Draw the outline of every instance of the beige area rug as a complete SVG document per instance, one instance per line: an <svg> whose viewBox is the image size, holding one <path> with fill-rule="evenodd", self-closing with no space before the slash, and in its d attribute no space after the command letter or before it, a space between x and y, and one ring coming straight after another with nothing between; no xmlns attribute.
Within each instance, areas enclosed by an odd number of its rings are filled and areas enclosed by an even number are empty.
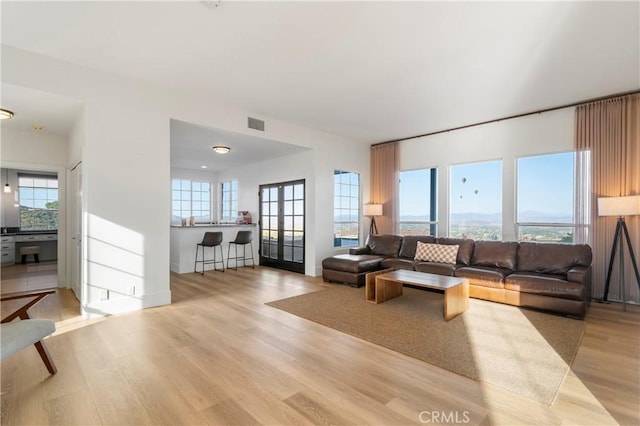
<svg viewBox="0 0 640 426"><path fill-rule="evenodd" d="M338 285L328 289L267 303L271 306L443 368L470 378L490 384L546 404L552 404L578 350L585 328L583 321L481 300L471 299L468 311L448 322L443 320L443 298L442 294L405 287L402 296L377 305L365 301L364 287L359 289Z"/></svg>

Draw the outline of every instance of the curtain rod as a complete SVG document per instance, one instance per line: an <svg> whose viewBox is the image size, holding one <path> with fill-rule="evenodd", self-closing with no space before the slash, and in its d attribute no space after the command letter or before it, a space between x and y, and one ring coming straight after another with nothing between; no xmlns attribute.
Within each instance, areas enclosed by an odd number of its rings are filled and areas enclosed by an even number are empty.
<svg viewBox="0 0 640 426"><path fill-rule="evenodd" d="M376 146L419 138L430 136L442 133L464 129L511 119L548 112L556 110L584 105L589 103L612 99L616 98L640 93L640 90L634 90L625 92L599 97L572 103L538 110L499 118L475 123L451 128L427 133L403 138L386 141L372 144L371 146Z"/></svg>

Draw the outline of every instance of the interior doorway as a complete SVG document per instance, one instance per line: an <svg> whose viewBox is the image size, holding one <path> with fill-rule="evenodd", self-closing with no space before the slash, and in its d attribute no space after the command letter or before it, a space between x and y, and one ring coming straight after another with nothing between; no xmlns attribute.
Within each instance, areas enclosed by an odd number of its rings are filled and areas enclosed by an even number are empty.
<svg viewBox="0 0 640 426"><path fill-rule="evenodd" d="M260 185L259 190L259 233L260 237L259 246L260 264L296 272L304 273L305 263L305 179L300 180Z"/></svg>

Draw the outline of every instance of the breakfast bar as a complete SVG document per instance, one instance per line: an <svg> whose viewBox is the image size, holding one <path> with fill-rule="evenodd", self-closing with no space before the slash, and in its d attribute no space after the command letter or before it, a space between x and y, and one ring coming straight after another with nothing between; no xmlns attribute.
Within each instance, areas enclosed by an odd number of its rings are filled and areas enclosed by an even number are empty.
<svg viewBox="0 0 640 426"><path fill-rule="evenodd" d="M196 249L196 245L202 241L205 232L223 232L222 248L226 266L229 241L234 240L238 231L243 230L253 230L253 242L254 264L258 265L258 237L256 224L245 224L221 223L219 224L197 224L193 226L171 226L170 235L170 271L181 274L194 272L194 264ZM207 251L206 256L211 257L213 256L212 252ZM207 270L213 269L213 265L207 265ZM238 255L242 255L242 250L240 247ZM247 246L247 255L250 255L250 251ZM234 247L231 250L232 257L234 254ZM233 260L231 266L234 267Z"/></svg>

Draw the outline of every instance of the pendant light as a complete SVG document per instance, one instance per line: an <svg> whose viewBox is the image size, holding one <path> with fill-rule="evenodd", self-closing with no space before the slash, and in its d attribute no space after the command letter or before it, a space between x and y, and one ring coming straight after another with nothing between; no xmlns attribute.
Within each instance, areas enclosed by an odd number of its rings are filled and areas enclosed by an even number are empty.
<svg viewBox="0 0 640 426"><path fill-rule="evenodd" d="M6 183L4 187L4 193L9 193L11 192L11 188L9 184L8 175L8 169L5 168L6 178Z"/></svg>

